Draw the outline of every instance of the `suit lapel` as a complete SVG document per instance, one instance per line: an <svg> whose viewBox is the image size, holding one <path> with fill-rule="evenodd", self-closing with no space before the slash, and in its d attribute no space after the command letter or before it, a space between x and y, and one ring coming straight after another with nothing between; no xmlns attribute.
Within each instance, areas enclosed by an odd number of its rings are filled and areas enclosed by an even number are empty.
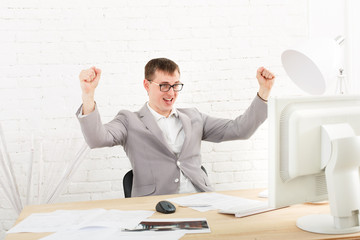
<svg viewBox="0 0 360 240"><path fill-rule="evenodd" d="M181 150L180 155L183 153L189 143L191 139L192 126L191 125L191 120L188 116L183 113L179 111L177 111L179 115L179 117L182 123L185 135L185 139Z"/></svg>
<svg viewBox="0 0 360 240"><path fill-rule="evenodd" d="M139 112L139 116L141 120L144 124L148 130L150 130L160 143L162 143L167 150L174 156L176 156L175 155L166 142L166 141L162 132L155 120L154 117L145 104L140 110Z"/></svg>

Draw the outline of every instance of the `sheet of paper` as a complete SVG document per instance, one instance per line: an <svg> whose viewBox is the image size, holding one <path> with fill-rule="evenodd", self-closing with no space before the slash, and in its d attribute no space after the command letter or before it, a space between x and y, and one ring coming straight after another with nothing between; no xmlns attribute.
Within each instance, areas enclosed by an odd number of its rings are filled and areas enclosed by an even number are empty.
<svg viewBox="0 0 360 240"><path fill-rule="evenodd" d="M105 209L92 209L90 210L75 210L71 211L67 210L58 210L53 212L47 213L36 213L32 214L16 225L8 231L8 233L29 232L50 232L63 231L69 229L75 228L79 228L81 223L93 218L98 215L106 211Z"/></svg>
<svg viewBox="0 0 360 240"><path fill-rule="evenodd" d="M120 240L118 239L124 240L122 239L129 240L177 240L183 237L186 233L181 231L174 231L154 232L127 232L117 231L117 232L105 239L108 240Z"/></svg>
<svg viewBox="0 0 360 240"><path fill-rule="evenodd" d="M38 213L32 214L9 230L8 233L29 232L55 232L79 229L86 227L103 227L128 228L136 226L143 220L151 216L155 211L124 211L116 210L94 209L90 210L59 210L48 213Z"/></svg>
<svg viewBox="0 0 360 240"><path fill-rule="evenodd" d="M177 240L184 236L185 232L178 231L156 232L123 232L117 229L111 228L97 228L91 227L93 228L86 228L65 232L58 232L50 235L39 240L43 240L85 240L83 239L90 240L120 240L118 239L125 240Z"/></svg>
<svg viewBox="0 0 360 240"><path fill-rule="evenodd" d="M87 227L76 230L60 232L57 232L41 239L42 240L84 240L82 239L91 240L116 240L120 239L131 240L177 240L184 236L187 233L207 233L211 232L208 224L206 218L183 218L179 219L147 219L141 222L136 228L132 228L132 230L120 230L116 228L94 227Z"/></svg>
<svg viewBox="0 0 360 240"><path fill-rule="evenodd" d="M109 237L117 232L118 230L113 228L93 227L88 227L90 228L85 228L74 230L58 232L40 239L43 240L86 240L97 240L102 239L100 240L105 240Z"/></svg>
<svg viewBox="0 0 360 240"><path fill-rule="evenodd" d="M106 227L119 228L117 229L124 228L131 228L137 226L142 220L146 219L152 215L153 215L154 211L144 211L140 210L128 211L124 211L112 209L98 215L94 218L88 220L81 224L81 228L84 227Z"/></svg>
<svg viewBox="0 0 360 240"><path fill-rule="evenodd" d="M267 205L267 202L260 201L254 200L238 197L222 194L216 193L200 193L187 196L167 199L169 201L174 202L180 205L193 206L197 206L195 207L189 207L198 211L203 212L211 210L224 209L233 207L238 206L238 207L251 208L255 205L263 204ZM207 207L198 207L202 205L201 204Z"/></svg>

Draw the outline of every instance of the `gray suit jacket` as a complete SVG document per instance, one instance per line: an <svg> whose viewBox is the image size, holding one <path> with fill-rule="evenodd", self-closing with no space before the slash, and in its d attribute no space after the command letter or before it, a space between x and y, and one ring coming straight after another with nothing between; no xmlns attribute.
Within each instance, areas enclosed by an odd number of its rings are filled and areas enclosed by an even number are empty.
<svg viewBox="0 0 360 240"><path fill-rule="evenodd" d="M244 114L233 120L216 118L204 114L193 108L178 108L179 117L182 122L185 134L185 140L180 154L176 156L167 145L162 133L149 109L145 105L137 112L132 112L125 110L120 111L114 119L108 123L103 125L97 108L95 106L95 111L84 117L78 118L84 137L90 148L108 147L118 145L122 145L131 163L134 175L132 192L132 196L139 196L169 194L177 193L179 187L180 169L200 191L213 191L207 175L201 169L201 140L219 142L232 140L245 139L249 138L263 122L267 117L267 104L256 96ZM79 116L81 106L76 115Z"/></svg>

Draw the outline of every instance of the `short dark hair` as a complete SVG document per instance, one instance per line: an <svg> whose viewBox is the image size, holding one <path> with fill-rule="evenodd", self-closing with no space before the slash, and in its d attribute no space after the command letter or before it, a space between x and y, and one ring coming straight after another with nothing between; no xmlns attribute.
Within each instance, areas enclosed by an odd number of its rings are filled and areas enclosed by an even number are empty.
<svg viewBox="0 0 360 240"><path fill-rule="evenodd" d="M165 72L172 75L176 70L180 75L180 70L178 65L173 61L169 59L165 58L156 58L151 60L146 64L145 69L145 79L149 80L153 80L154 75L156 71L156 70Z"/></svg>

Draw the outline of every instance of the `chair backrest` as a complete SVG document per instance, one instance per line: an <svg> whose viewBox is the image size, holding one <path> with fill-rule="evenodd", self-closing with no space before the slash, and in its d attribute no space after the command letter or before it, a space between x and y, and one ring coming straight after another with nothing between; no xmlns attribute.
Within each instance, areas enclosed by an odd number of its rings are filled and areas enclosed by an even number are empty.
<svg viewBox="0 0 360 240"><path fill-rule="evenodd" d="M207 175L208 175L206 170L202 165L201 168L205 173Z"/></svg>
<svg viewBox="0 0 360 240"><path fill-rule="evenodd" d="M124 175L123 182L123 186L124 194L125 198L130 198L131 196L132 187L133 181L133 171L131 170L129 171Z"/></svg>
<svg viewBox="0 0 360 240"><path fill-rule="evenodd" d="M123 186L124 194L125 198L130 198L131 196L132 187L133 183L133 172L134 171L130 170L124 175L123 180ZM201 168L206 174L207 176L207 172L206 170L202 165Z"/></svg>

